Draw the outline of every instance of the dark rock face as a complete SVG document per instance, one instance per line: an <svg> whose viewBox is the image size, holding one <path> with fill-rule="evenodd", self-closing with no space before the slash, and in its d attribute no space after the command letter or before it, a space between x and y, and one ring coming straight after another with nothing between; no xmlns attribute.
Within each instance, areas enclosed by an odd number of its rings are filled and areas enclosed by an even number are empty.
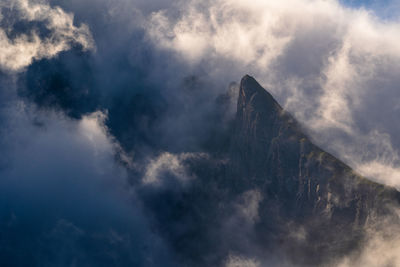
<svg viewBox="0 0 400 267"><path fill-rule="evenodd" d="M270 197L277 197L282 201L286 201L289 209L293 208L293 216L306 217L306 215L327 213L326 215L333 216L340 209L352 208L350 203L355 202L357 207L371 207L379 200L386 197L391 198L397 195L396 191L369 181L353 172L348 166L311 143L307 137L302 133L298 124L254 79L249 76L245 76L241 83L236 120L236 127L230 153L233 175L246 186L255 186L262 190ZM354 217L352 221L362 224L368 215L364 209L350 210Z"/></svg>
<svg viewBox="0 0 400 267"><path fill-rule="evenodd" d="M236 114L232 127L227 127L226 133L220 136L219 142L213 142L213 149L204 156L187 160L184 164L196 178L190 185L181 190L169 190L152 192L151 189L142 191L142 197L148 209L154 216L155 228L159 230L177 253L182 266L225 266L227 257L231 254L240 255L261 260L261 266L280 266L287 263L291 266L321 266L351 252L358 247L364 239L366 227L377 219L391 215L390 205L398 205L400 196L396 190L372 182L358 175L342 162L310 142L295 119L282 108L267 91L262 88L251 76L245 76L241 81Z"/></svg>
<svg viewBox="0 0 400 267"><path fill-rule="evenodd" d="M285 230L290 237L290 230L286 225L291 222L302 227L304 235L299 241L287 237L285 241L293 248L294 256L297 249L304 255L310 254L312 261L309 257L304 263L317 264L327 254L338 254L348 252L362 236L364 226L376 216L384 216L390 213L387 203L398 204L399 194L396 190L371 182L355 173L345 164L316 146L302 133L298 124L292 116L283 110L270 94L266 91L251 77L246 75L241 82L237 110L235 131L230 153L231 175L235 179L237 190L255 188L262 192L263 198L259 208L260 220L256 226L259 236L271 237L268 229L276 229L278 239ZM260 242L265 242L261 237Z"/></svg>

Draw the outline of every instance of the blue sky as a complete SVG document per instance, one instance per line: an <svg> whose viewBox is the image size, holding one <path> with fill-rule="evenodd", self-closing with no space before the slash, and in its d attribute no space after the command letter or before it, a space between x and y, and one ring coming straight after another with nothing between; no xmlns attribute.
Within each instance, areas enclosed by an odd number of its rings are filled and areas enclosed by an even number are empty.
<svg viewBox="0 0 400 267"><path fill-rule="evenodd" d="M376 15L384 19L394 19L398 20L400 13L400 1L398 0L338 0L342 3L348 6L350 6L356 8L364 7L364 8L372 10Z"/></svg>

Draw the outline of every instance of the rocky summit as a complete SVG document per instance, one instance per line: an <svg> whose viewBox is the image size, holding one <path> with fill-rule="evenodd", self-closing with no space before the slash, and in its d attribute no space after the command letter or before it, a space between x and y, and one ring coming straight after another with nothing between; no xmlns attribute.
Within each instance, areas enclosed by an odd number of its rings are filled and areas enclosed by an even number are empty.
<svg viewBox="0 0 400 267"><path fill-rule="evenodd" d="M238 96L236 117L224 136L225 140L220 141L221 147L203 155L186 159L186 163L195 179L192 184L182 190L170 189L152 194L151 191L144 194L145 204L154 214L156 227L179 253L183 266L214 266L223 265L229 255L243 255L265 260L261 266L293 266L319 266L336 260L357 250L365 239L366 230L389 218L393 219L391 208L399 205L400 195L397 190L370 181L354 172L350 167L312 143L302 130L298 122L278 104L272 96L253 78L247 75L242 78Z"/></svg>
<svg viewBox="0 0 400 267"><path fill-rule="evenodd" d="M271 238L270 229L276 229L276 238L282 239L282 232L287 235L280 241L291 250L291 255L313 255L304 261L308 264L316 264L329 255L337 255L347 252L358 245L368 224L375 222L377 218L390 215L392 205L398 205L400 196L397 190L370 181L354 172L350 167L312 143L292 116L282 108L266 90L253 78L247 75L241 80L235 125L234 136L230 152L231 177L236 180L237 188L253 188L259 190L263 197L258 212L260 219L256 228L260 237L266 235L266 239ZM291 222L303 231L301 235L292 234L287 222Z"/></svg>

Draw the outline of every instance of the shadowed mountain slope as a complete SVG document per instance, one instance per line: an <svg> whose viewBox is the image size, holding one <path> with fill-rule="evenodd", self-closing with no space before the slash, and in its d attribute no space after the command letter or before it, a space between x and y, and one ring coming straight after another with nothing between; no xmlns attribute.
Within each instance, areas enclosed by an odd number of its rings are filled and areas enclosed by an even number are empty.
<svg viewBox="0 0 400 267"><path fill-rule="evenodd" d="M349 167L328 153L311 143L307 136L303 134L297 122L291 115L284 111L268 92L263 89L251 76L245 76L241 82L237 111L235 131L230 153L233 176L244 183L242 186L256 186L271 197L278 197L289 205L293 205L293 215L304 217L309 214L324 213L334 218L343 212L351 214L353 223L363 224L375 205L381 207L379 201L398 201L399 195L395 189L386 187L370 181L358 175Z"/></svg>
<svg viewBox="0 0 400 267"><path fill-rule="evenodd" d="M312 255L304 263L317 264L323 257L345 253L357 246L358 242L363 236L363 231L368 224L375 223L377 218L391 214L391 208L398 205L400 196L397 190L370 181L358 175L349 167L328 153L316 146L304 135L295 119L281 108L271 95L258 84L254 78L246 75L241 82L237 110L235 131L230 153L232 176L236 181L237 190L252 189L260 190L263 198L258 211L260 219L256 228L260 237L270 238L269 230L276 229L278 240L285 231L288 237L295 236L296 238L284 238L283 242L292 249L291 254ZM302 237L292 233L295 228L285 227L292 222L303 230Z"/></svg>
<svg viewBox="0 0 400 267"><path fill-rule="evenodd" d="M279 105L269 93L260 86L254 78L247 75L241 80L237 105L237 113L232 127L227 129L226 140L221 141L221 148L213 148L223 153L210 153L184 160L184 164L196 178L190 185L179 191L174 187L153 192L151 188L143 191L144 203L154 215L155 224L178 254L183 266L224 266L229 255L245 255L250 258L261 259L261 266L282 266L286 264L298 266L320 266L348 254L360 247L365 238L366 230L385 218L393 218L391 209L399 204L400 195L396 190L370 181L360 176L342 162L313 144L302 131L296 120Z"/></svg>

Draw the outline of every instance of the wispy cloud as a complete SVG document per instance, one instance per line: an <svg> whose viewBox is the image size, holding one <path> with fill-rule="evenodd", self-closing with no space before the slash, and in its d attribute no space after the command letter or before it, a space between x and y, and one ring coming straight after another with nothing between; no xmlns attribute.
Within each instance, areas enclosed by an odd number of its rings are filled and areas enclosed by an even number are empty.
<svg viewBox="0 0 400 267"><path fill-rule="evenodd" d="M229 255L229 256L226 262L225 267L259 267L261 266L259 262L256 260L238 256L236 255Z"/></svg>
<svg viewBox="0 0 400 267"><path fill-rule="evenodd" d="M168 177L171 176L170 178L174 179L180 183L184 184L195 178L194 175L189 172L186 165L185 166L185 161L201 157L207 157L207 154L201 153L189 153L173 154L168 152L164 152L154 159L151 159L146 168L144 176L142 182L146 185L160 186L171 181L169 181Z"/></svg>
<svg viewBox="0 0 400 267"><path fill-rule="evenodd" d="M14 14L12 20L6 20L4 16L0 16L0 21L3 25L0 29L0 44L1 48L0 57L0 68L4 70L13 71L19 71L30 65L32 61L44 58L50 58L55 56L61 52L70 49L72 45L81 45L83 49L93 49L95 45L89 29L87 25L82 24L78 27L74 25L74 18L73 14L64 12L60 7L52 7L45 1L37 2L26 0L7 0L0 5L0 13L6 12ZM24 23L38 22L49 31L44 37L40 35L37 28L33 27L27 30L13 33L15 30L14 24L18 22L26 22Z"/></svg>
<svg viewBox="0 0 400 267"><path fill-rule="evenodd" d="M397 90L399 82L400 50L398 46L400 33L400 22L382 20L366 9L350 8L342 5L337 1L307 0L261 1L223 0L202 2L194 0L178 6L180 16L176 17L171 9L167 9L155 12L150 16L147 30L150 37L160 49L173 51L177 56L190 64L206 66L211 73L236 80L239 75L250 72L270 91L305 125L315 142L344 160L363 174L380 182L400 187L399 165L396 159L400 143L396 138L400 131L392 122L398 112L396 108L400 95ZM385 146L380 146L381 141L370 138L388 135L390 140L385 139ZM221 70L229 69L229 75ZM377 164L385 168L374 168ZM389 170L391 175L387 177Z"/></svg>

